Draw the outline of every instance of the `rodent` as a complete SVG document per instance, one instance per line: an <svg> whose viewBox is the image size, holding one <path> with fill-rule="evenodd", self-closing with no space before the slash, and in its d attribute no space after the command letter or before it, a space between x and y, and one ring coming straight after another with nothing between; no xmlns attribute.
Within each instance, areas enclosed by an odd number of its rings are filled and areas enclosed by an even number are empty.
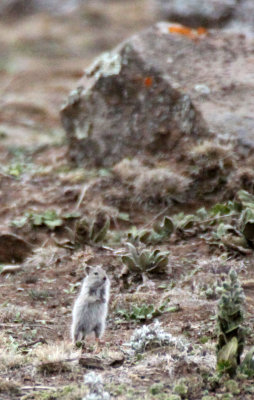
<svg viewBox="0 0 254 400"><path fill-rule="evenodd" d="M103 334L105 329L105 324L108 311L108 307L110 287L110 281L105 271L100 267L87 267L86 270L87 274L83 281L80 292L74 304L72 315L71 337L74 343L85 338L90 333L94 332L96 338L100 338Z"/></svg>

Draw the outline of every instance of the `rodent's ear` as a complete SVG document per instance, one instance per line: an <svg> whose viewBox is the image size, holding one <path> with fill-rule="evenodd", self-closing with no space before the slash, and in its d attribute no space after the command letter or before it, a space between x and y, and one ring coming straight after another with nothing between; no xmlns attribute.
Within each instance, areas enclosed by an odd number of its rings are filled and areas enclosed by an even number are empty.
<svg viewBox="0 0 254 400"><path fill-rule="evenodd" d="M93 268L92 267L87 265L85 269L85 274L88 275L90 274Z"/></svg>

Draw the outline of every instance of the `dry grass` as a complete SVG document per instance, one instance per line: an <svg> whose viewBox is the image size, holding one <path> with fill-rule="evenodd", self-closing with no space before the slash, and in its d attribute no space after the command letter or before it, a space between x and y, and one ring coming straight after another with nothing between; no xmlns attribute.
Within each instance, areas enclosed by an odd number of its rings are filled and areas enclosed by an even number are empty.
<svg viewBox="0 0 254 400"><path fill-rule="evenodd" d="M39 346L35 349L34 354L34 364L36 368L37 372L47 375L56 374L54 373L70 372L73 370L74 366L73 362L67 361L78 357L79 352L73 350L73 345L68 342L60 342L56 344L47 344Z"/></svg>
<svg viewBox="0 0 254 400"><path fill-rule="evenodd" d="M13 322L17 321L28 322L34 322L40 320L45 319L45 314L40 310L32 309L28 307L24 307L12 304L8 304L7 306L1 306L0 311L1 311L0 316L0 322L3 323Z"/></svg>
<svg viewBox="0 0 254 400"><path fill-rule="evenodd" d="M27 361L25 356L17 353L16 348L17 343L14 343L14 341L11 341L7 334L1 331L0 336L0 372L2 373L6 373L11 371L11 370L20 368ZM0 380L0 384L1 386L1 382ZM0 391L1 393L1 388Z"/></svg>
<svg viewBox="0 0 254 400"><path fill-rule="evenodd" d="M34 250L32 255L28 258L26 260L24 264L24 267L28 269L28 268L32 269L31 268L39 266L43 268L44 267L48 267L52 266L55 262L57 258L59 258L63 257L66 253L64 249L61 249L57 247L51 246L47 246L49 247L40 247Z"/></svg>
<svg viewBox="0 0 254 400"><path fill-rule="evenodd" d="M213 141L208 141L208 140L198 145L193 147L189 153L189 159L193 162L199 167L205 169L218 166L221 169L232 169L234 165L235 161L234 151L232 145L222 145Z"/></svg>
<svg viewBox="0 0 254 400"><path fill-rule="evenodd" d="M14 369L20 368L20 366L26 363L26 357L23 355L17 353L16 350L15 344L10 341L7 335L6 336L3 332L1 333L0 334L0 372L2 373L6 373Z"/></svg>
<svg viewBox="0 0 254 400"><path fill-rule="evenodd" d="M189 187L191 181L187 178L174 172L173 172L166 168L154 168L156 169L146 170L135 179L134 184L134 191L137 197L141 199L142 202L152 201L156 203L163 202L168 203L171 199L183 200L184 196L186 192Z"/></svg>
<svg viewBox="0 0 254 400"><path fill-rule="evenodd" d="M231 175L228 181L227 185L227 189L233 194L237 192L240 189L246 190L250 192L250 193L254 193L254 169L251 167L242 167L244 168L240 168Z"/></svg>
<svg viewBox="0 0 254 400"><path fill-rule="evenodd" d="M83 399L84 395L85 389L83 385L79 385L71 384L72 385L63 386L58 388L54 387L50 390L34 392L32 393L26 397L24 397L24 400L51 400L55 399L68 400L79 400Z"/></svg>
<svg viewBox="0 0 254 400"><path fill-rule="evenodd" d="M124 159L115 165L113 169L114 173L123 181L132 181L143 172L147 168L137 159L135 158L131 160L129 159Z"/></svg>
<svg viewBox="0 0 254 400"><path fill-rule="evenodd" d="M18 384L12 380L6 379L4 379L0 378L0 393L2 393L7 394L11 396L13 395L17 395L20 393L20 389Z"/></svg>
<svg viewBox="0 0 254 400"><path fill-rule="evenodd" d="M121 295L115 296L114 300L111 303L111 308L112 310L116 310L122 307L124 308L126 307L130 307L130 305L137 305L139 306L145 303L147 304L151 303L154 304L156 296L157 297L153 292L152 296L151 293L138 292L136 293L122 293Z"/></svg>
<svg viewBox="0 0 254 400"><path fill-rule="evenodd" d="M14 369L18 369L19 368L26 363L26 359L23 355L14 353L13 351L9 351L3 352L5 351L1 350L0 359L0 372L5 373L9 372Z"/></svg>

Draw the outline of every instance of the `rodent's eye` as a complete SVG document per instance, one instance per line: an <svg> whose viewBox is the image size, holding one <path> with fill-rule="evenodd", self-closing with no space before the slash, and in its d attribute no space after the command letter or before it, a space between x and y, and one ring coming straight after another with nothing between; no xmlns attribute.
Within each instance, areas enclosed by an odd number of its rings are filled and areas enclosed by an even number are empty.
<svg viewBox="0 0 254 400"><path fill-rule="evenodd" d="M94 275L98 275L98 272L94 272Z"/></svg>

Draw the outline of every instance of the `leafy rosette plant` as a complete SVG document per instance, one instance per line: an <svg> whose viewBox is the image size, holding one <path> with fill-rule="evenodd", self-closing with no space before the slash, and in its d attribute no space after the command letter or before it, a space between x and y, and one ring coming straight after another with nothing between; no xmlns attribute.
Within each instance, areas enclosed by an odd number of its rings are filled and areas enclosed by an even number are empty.
<svg viewBox="0 0 254 400"><path fill-rule="evenodd" d="M129 231L127 237L130 243L137 243L139 242L147 244L154 244L161 243L166 240L170 237L174 230L174 225L172 221L169 217L165 216L162 222L157 222L153 225L153 229L141 229L139 230L135 227L134 226L130 232Z"/></svg>
<svg viewBox="0 0 254 400"><path fill-rule="evenodd" d="M76 227L75 238L75 242L77 242L81 244L84 243L98 243L102 242L105 238L110 225L110 222L109 217L99 218L98 215L95 219L91 220L86 217L83 218L77 222Z"/></svg>
<svg viewBox="0 0 254 400"><path fill-rule="evenodd" d="M143 276L143 274L152 273L161 273L165 272L167 267L168 261L168 256L169 252L162 252L158 249L154 250L145 249L139 250L131 243L127 243L128 250L130 251L121 257L123 262L131 273L139 274Z"/></svg>
<svg viewBox="0 0 254 400"><path fill-rule="evenodd" d="M237 367L240 363L240 357L243 351L244 345L244 339L245 333L242 327L244 316L243 310L244 296L243 291L240 285L235 271L231 270L229 274L229 280L223 283L222 287L218 287L217 291L221 296L218 304L217 323L218 333L217 356L217 367L219 371L223 373L227 372L231 375L234 375Z"/></svg>
<svg viewBox="0 0 254 400"><path fill-rule="evenodd" d="M241 203L244 207L244 209L241 214L240 219L240 229L245 238L250 242L254 243L254 195L251 194L246 191L242 190L238 192L238 198L240 199Z"/></svg>

